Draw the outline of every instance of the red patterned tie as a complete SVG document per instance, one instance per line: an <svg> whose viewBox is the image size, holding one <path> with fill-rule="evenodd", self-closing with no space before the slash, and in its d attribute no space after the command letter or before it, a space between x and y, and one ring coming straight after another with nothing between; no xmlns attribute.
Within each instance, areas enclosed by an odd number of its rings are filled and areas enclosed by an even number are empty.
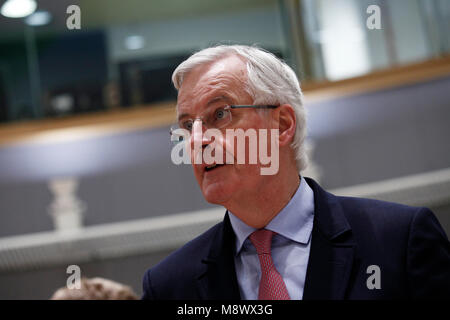
<svg viewBox="0 0 450 320"><path fill-rule="evenodd" d="M250 235L250 240L255 247L258 254L261 267L261 278L259 287L258 300L291 300L285 284L281 276L274 266L271 254L271 242L274 232L265 229L261 229L254 232Z"/></svg>

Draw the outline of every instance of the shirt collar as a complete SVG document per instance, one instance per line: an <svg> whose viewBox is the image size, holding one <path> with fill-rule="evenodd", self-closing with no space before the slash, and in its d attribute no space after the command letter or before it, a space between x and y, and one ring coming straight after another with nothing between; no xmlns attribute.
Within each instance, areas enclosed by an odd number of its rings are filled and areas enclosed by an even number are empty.
<svg viewBox="0 0 450 320"><path fill-rule="evenodd" d="M265 227L265 229L271 230L288 239L299 243L306 244L308 243L312 231L314 210L314 195L312 190L306 182L301 176L299 187L294 195L288 203ZM252 232L256 231L256 229L247 225L230 211L228 211L230 220L233 230L236 235L236 254L239 254L245 241Z"/></svg>

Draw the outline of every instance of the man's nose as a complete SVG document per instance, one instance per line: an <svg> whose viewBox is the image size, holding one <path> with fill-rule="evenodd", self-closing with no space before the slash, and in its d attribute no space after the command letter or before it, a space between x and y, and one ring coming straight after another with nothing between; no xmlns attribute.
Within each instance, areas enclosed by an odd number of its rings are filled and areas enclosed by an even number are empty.
<svg viewBox="0 0 450 320"><path fill-rule="evenodd" d="M198 146L202 146L202 148L204 148L209 144L212 142L210 138L207 137L209 136L204 134L204 129L208 129L203 125L203 121L200 119L196 119L193 124L192 131L191 147L194 148L194 145Z"/></svg>

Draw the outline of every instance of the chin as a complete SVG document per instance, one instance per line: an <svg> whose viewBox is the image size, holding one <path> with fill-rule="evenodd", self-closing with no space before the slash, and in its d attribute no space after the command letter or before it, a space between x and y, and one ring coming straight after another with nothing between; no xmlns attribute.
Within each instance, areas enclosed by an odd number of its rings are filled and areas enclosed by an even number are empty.
<svg viewBox="0 0 450 320"><path fill-rule="evenodd" d="M231 194L226 186L223 185L223 182L219 182L215 183L209 184L205 186L202 186L202 193L206 201L213 204L224 205L229 199Z"/></svg>

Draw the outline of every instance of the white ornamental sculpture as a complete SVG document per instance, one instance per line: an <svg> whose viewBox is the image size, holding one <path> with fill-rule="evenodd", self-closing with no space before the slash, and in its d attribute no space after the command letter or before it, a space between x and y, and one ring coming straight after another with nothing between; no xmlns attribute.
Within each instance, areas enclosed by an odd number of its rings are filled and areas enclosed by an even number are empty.
<svg viewBox="0 0 450 320"><path fill-rule="evenodd" d="M77 197L76 192L79 184L78 179L70 177L66 178L58 178L49 181L48 186L54 197L53 200L48 209L51 216L52 216L55 229L60 232L71 232L79 230L82 228L83 213L86 211L86 205Z"/></svg>

